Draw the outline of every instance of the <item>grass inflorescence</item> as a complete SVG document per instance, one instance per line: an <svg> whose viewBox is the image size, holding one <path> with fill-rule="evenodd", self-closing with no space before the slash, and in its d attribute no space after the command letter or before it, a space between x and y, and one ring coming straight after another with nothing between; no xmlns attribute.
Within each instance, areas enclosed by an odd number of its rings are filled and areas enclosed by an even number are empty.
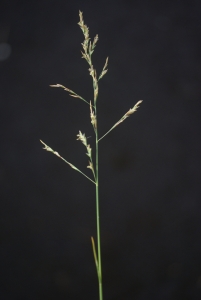
<svg viewBox="0 0 201 300"><path fill-rule="evenodd" d="M78 98L83 101L89 105L89 114L92 126L94 131L95 137L95 162L93 161L92 154L92 149L87 140L85 134L80 131L77 135L77 139L85 146L86 150L86 154L88 157L88 163L87 168L91 169L92 175L92 179L88 176L78 168L69 162L65 159L56 151L55 151L41 140L40 140L44 147L43 149L52 153L61 159L66 163L73 169L80 173L95 185L96 212L97 242L95 243L94 239L95 238L91 237L92 247L97 273L99 288L99 300L103 300L102 275L101 250L100 226L99 205L99 173L98 146L99 142L115 128L127 118L137 110L142 101L142 100L139 101L120 118L103 136L99 138L98 133L97 105L98 94L99 90L99 80L101 80L107 72L108 62L108 57L99 76L95 69L92 62L92 55L95 49L98 39L98 35L96 35L92 41L89 35L89 29L84 22L83 15L81 11L79 11L79 20L78 24L82 31L84 36L84 40L82 44L82 56L87 62L89 66L89 74L92 78L93 88L93 102L87 100L70 89L60 84L49 85L52 87L56 87L61 88L68 92L71 97Z"/></svg>

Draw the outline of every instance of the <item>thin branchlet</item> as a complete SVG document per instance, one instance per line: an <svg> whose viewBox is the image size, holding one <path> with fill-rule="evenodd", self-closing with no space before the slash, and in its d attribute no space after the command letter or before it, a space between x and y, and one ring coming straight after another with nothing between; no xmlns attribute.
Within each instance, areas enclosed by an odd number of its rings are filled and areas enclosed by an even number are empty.
<svg viewBox="0 0 201 300"><path fill-rule="evenodd" d="M89 102L79 95L70 89L60 84L53 84L55 85L50 85L50 87L59 87L63 89L68 92L69 92L69 94L71 97L78 98L85 102L85 103L89 104Z"/></svg>
<svg viewBox="0 0 201 300"><path fill-rule="evenodd" d="M98 141L102 140L102 139L107 135L116 127L126 119L132 114L137 111L137 110L139 107L139 106L143 101L144 100L139 100L134 106L133 108L129 109L129 111L125 114L124 114L122 118L111 127L101 138L100 137Z"/></svg>
<svg viewBox="0 0 201 300"><path fill-rule="evenodd" d="M69 162L61 156L58 152L53 150L52 148L47 145L41 140L40 141L44 146L44 148L43 149L52 153L61 159L66 163L73 169L79 172L80 173L89 180L95 184L97 183L90 178L84 173L79 169L71 163Z"/></svg>

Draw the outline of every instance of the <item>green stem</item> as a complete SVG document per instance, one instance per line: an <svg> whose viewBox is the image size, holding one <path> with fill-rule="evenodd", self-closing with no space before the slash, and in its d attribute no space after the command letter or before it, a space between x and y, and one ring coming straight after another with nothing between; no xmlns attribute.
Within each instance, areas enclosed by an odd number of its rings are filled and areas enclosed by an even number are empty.
<svg viewBox="0 0 201 300"><path fill-rule="evenodd" d="M97 230L97 243L98 261L98 273L99 291L99 300L103 300L102 281L102 274L101 255L101 248L100 229L100 225L99 206L99 187L98 168L98 130L96 126L96 133L95 131L96 137L96 212ZM95 106L96 120L97 122L97 116L96 103Z"/></svg>

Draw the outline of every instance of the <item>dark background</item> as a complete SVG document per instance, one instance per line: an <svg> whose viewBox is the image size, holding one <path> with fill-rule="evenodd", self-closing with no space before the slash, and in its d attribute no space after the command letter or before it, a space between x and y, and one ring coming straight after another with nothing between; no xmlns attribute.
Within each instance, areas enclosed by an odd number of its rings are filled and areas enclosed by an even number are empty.
<svg viewBox="0 0 201 300"><path fill-rule="evenodd" d="M201 60L201 1L122 1L30 1L7 1L0 2L0 73L1 155L0 176L1 184L0 235L0 261L1 277L0 300L28 300L98 299L98 288L90 237L96 235L95 204L95 188L90 182L52 154L42 150L41 139L55 150L90 176L90 170L86 169L87 161L86 150L76 137L79 130L93 137L89 116L89 107L79 99L71 98L64 90L50 88L49 84L63 84L89 100L94 96L87 64L80 53L83 36L77 24L79 20L78 11L83 11L85 23L89 26L91 37L98 33L99 39L93 58L96 69L99 74L106 59L109 55L109 72L100 82L100 92L98 102L100 135L104 134L120 117L140 99L144 100L139 110L100 142L100 187L103 278L105 299L118 300L126 299L145 300L180 300L201 299L201 205L200 192L201 140L200 136ZM90 136L90 145L94 147L93 140Z"/></svg>

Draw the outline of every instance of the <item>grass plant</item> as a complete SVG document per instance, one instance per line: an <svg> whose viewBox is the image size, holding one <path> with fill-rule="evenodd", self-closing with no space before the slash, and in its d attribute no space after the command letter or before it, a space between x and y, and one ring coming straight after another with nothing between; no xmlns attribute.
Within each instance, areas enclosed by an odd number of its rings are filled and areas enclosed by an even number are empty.
<svg viewBox="0 0 201 300"><path fill-rule="evenodd" d="M93 88L93 102L87 100L79 95L75 92L68 88L60 84L49 85L53 87L61 88L68 92L71 97L78 98L85 102L89 107L89 113L95 136L95 162L93 161L92 154L92 149L90 145L87 140L85 134L80 131L77 135L77 139L84 145L86 149L86 153L89 161L87 167L91 170L92 174L92 178L87 175L78 168L71 163L65 159L56 151L55 151L41 140L40 140L43 145L45 150L51 152L55 155L61 159L66 163L73 169L79 172L91 182L95 185L96 203L96 214L97 240L96 244L93 237L91 237L92 249L96 267L99 287L99 300L103 300L102 275L101 250L100 224L99 205L99 169L98 148L99 142L115 128L127 118L135 112L138 108L142 100L139 101L121 117L119 121L114 124L104 135L99 138L98 131L97 106L97 101L98 97L99 87L98 83L104 76L107 72L108 63L108 59L107 57L103 67L102 71L98 77L95 67L92 62L92 55L95 49L98 39L98 34L94 37L93 42L90 38L89 33L89 29L84 22L83 15L81 11L79 11L79 20L78 24L82 31L84 36L84 40L82 44L82 56L87 62L89 66L89 74L92 78Z"/></svg>

